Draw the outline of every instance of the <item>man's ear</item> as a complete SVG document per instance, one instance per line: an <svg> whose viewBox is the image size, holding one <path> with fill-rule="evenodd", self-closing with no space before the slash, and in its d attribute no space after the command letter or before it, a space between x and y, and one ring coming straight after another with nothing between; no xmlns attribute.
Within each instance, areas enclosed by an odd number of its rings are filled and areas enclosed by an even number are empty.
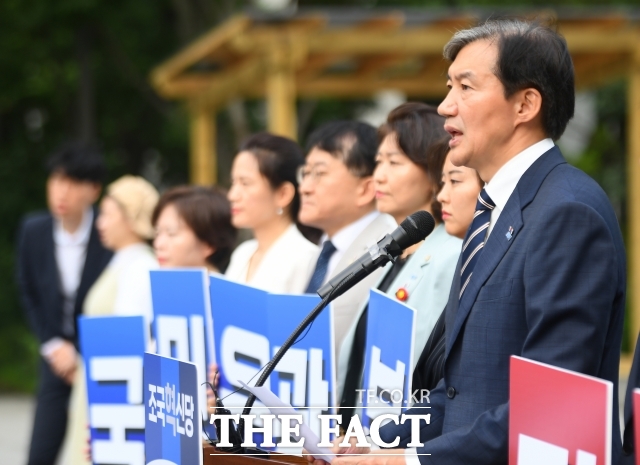
<svg viewBox="0 0 640 465"><path fill-rule="evenodd" d="M359 179L358 183L356 199L356 203L358 207L362 207L371 203L375 200L375 187L372 176L368 176Z"/></svg>
<svg viewBox="0 0 640 465"><path fill-rule="evenodd" d="M542 102L542 97L539 91L534 88L528 88L517 92L514 96L515 109L516 113L516 118L515 122L516 126L520 124L525 124L537 119L541 118Z"/></svg>

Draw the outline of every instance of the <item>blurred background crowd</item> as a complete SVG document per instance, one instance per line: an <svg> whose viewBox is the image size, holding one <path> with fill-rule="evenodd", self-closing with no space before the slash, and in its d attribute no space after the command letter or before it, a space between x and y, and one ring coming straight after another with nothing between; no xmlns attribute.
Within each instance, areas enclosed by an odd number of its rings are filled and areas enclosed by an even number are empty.
<svg viewBox="0 0 640 465"><path fill-rule="evenodd" d="M240 95L218 108L214 119L217 184L224 189L188 188L168 189L194 182L193 166L189 165L190 109L186 102L166 100L152 84L149 75L153 68L229 18L250 8L254 14L295 14L296 9L348 7L360 13L381 9L408 8L437 12L462 11L472 16L474 8L483 8L483 17L516 6L524 11L545 11L549 3L535 0L448 0L164 0L153 2L108 2L101 0L0 1L0 214L3 220L0 224L0 392L33 394L36 386L40 345L29 328L20 301L15 279L18 226L25 213L47 209L47 178L66 162L54 157L82 146L82 153L103 154L104 172L89 174L85 180L102 182L109 197L101 203L103 244L115 252L127 245L140 244L141 260L149 267L176 265L162 235L174 233L176 216L185 218L201 243L217 249L215 260L188 263L224 272L237 242L236 231L229 223L231 212L225 200L241 196L232 187L232 162L235 170L249 169L236 154L280 144L273 151L287 154L294 172L288 174L293 185L305 177L318 178L318 172L297 172L309 153L296 145L254 134L266 130L269 110L264 99ZM623 231L627 231L627 175L625 171L628 125L627 82L623 77L578 94L576 116L559 145L570 161L598 181L611 199ZM294 137L302 147L313 147L312 133L337 120L363 121L377 128L385 122L390 111L409 99L401 90L391 89L365 97L352 98L307 96L297 99ZM586 16L623 15L640 4L638 0L618 1L559 0L552 6ZM288 282L286 292L305 292L315 262L316 246L308 247L304 237L317 244L321 230L301 227L300 254L308 253L311 268L295 275L305 283ZM220 228L227 236L206 240L207 231L199 231L197 212L189 211L189 203L203 201L211 211L222 212ZM128 212L143 211L155 229L142 222L122 235L115 232L122 211L113 209L108 199L113 199ZM232 262L228 273L262 279L246 257L255 254L255 241L238 252L237 264ZM283 209L272 209L277 218L284 213L283 229L299 220L290 207L294 193L282 192L282 198L269 198L275 206L281 200ZM252 231L253 223L237 215L235 227ZM622 351L629 351L634 337L626 330ZM441 98L424 97L421 101L437 106ZM101 197L98 191L88 193L89 205ZM146 241L155 238L155 256ZM251 232L241 231L240 239L251 238ZM266 197L258 191L252 204ZM270 179L273 188L281 181Z"/></svg>

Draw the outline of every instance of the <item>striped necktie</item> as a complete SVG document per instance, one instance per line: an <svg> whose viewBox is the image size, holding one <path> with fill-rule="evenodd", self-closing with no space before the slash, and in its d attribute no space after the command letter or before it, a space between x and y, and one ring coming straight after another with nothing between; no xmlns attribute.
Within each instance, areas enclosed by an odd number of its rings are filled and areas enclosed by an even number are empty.
<svg viewBox="0 0 640 465"><path fill-rule="evenodd" d="M461 287L459 298L461 298L471 278L472 273L484 246L486 234L490 224L491 213L495 205L483 187L478 197L473 221L471 226L467 232L462 250Z"/></svg>

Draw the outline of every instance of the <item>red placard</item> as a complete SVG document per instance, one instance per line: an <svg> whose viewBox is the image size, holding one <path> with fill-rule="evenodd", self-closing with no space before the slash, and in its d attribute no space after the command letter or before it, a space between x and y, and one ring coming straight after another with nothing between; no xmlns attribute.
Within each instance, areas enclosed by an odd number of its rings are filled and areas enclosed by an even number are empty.
<svg viewBox="0 0 640 465"><path fill-rule="evenodd" d="M509 465L526 465L543 463L547 465L563 464L582 465L611 465L611 447L613 395L613 383L607 381L512 355L510 365L509 457Z"/></svg>
<svg viewBox="0 0 640 465"><path fill-rule="evenodd" d="M640 443L640 389L635 388L633 392L633 401L634 423L634 434L635 446L636 450ZM636 452L635 457L635 461L637 465L640 465L640 454Z"/></svg>

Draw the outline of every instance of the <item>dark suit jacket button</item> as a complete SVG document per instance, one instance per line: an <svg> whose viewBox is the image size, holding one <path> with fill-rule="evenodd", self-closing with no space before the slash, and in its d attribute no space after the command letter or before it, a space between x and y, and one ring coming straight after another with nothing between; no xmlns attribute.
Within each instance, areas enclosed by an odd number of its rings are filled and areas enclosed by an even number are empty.
<svg viewBox="0 0 640 465"><path fill-rule="evenodd" d="M456 393L456 389L452 386L447 389L447 396L449 399L453 399L455 397Z"/></svg>

